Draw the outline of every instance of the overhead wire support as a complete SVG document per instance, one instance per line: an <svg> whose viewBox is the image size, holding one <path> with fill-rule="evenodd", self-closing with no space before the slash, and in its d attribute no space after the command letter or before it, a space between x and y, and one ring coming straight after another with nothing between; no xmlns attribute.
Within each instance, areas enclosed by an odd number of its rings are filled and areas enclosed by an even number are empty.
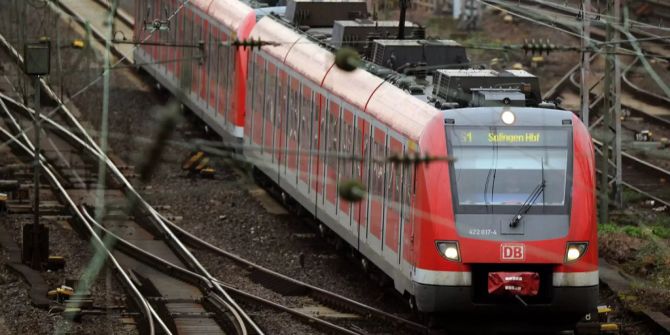
<svg viewBox="0 0 670 335"><path fill-rule="evenodd" d="M589 126L590 108L590 90L586 88L589 87L588 80L590 73L590 64L591 54L589 50L590 44L589 42L590 38L590 19L582 19L583 24L582 27L582 44L580 78L580 91L581 111L580 115L582 121L587 128ZM591 0L584 0L583 5L586 9L590 8Z"/></svg>
<svg viewBox="0 0 670 335"><path fill-rule="evenodd" d="M603 119L604 123L601 153L602 153L601 162L600 197L601 198L599 218L599 223L604 224L608 222L610 197L618 207L622 205L621 138L621 70L619 58L616 54L618 43L607 43L605 47L606 55L604 85L603 90ZM608 0L607 7L611 18L607 25L606 36L607 41L616 41L620 39L619 29L621 13L621 0ZM610 181L611 167L615 171L610 193ZM610 158L610 146L612 150L613 158Z"/></svg>

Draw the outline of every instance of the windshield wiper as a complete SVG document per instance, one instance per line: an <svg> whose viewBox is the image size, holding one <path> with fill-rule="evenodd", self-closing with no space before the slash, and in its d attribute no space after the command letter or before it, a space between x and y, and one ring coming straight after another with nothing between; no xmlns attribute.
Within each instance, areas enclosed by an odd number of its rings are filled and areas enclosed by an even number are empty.
<svg viewBox="0 0 670 335"><path fill-rule="evenodd" d="M539 196L544 192L545 184L545 180L543 179L535 188L524 202L517 213L514 216L509 224L510 227L517 227L523 217L531 208Z"/></svg>

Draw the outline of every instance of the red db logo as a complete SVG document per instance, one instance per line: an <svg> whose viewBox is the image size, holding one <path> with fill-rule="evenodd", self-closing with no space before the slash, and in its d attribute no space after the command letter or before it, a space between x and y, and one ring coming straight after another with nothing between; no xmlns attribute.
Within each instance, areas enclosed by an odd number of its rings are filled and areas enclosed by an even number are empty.
<svg viewBox="0 0 670 335"><path fill-rule="evenodd" d="M501 260L525 260L525 251L524 253L525 246L522 244L501 244Z"/></svg>

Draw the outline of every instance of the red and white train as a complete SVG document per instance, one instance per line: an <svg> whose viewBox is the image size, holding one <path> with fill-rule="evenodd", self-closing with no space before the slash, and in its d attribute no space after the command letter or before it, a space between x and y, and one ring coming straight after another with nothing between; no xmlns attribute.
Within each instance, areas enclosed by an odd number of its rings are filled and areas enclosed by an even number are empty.
<svg viewBox="0 0 670 335"><path fill-rule="evenodd" d="M576 116L567 111L512 105L440 110L363 69L347 73L335 66L332 52L311 41L308 36L268 16L257 21L255 10L236 0L191 0L172 20L169 31L148 31L140 18L160 17L162 9L174 12L183 2L175 0L137 0L135 40L190 45L204 41L204 58L198 49L144 45L136 49L135 61L222 136L238 138L245 146L244 154L284 191L393 280L396 289L411 300L419 311L447 316L500 314L513 317L506 320L528 322L547 319L572 324L595 307L598 300L598 266L594 153L588 131ZM391 154L409 155L414 153L456 157L455 161L412 165L379 163ZM350 203L338 197L338 182L357 178L367 187L368 196L359 203ZM280 45L251 50L228 46L232 38L278 41ZM335 154L363 156L363 162L338 159Z"/></svg>

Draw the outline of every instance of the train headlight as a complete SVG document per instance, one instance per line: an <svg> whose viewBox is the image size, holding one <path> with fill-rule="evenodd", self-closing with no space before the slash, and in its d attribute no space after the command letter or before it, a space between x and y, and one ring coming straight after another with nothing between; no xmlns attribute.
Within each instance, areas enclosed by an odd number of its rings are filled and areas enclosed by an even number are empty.
<svg viewBox="0 0 670 335"><path fill-rule="evenodd" d="M460 262L460 253L457 241L436 241L436 246L441 256L451 261L455 261Z"/></svg>
<svg viewBox="0 0 670 335"><path fill-rule="evenodd" d="M501 119L505 124L510 125L514 123L515 121L515 116L513 112L509 110L505 110L501 115Z"/></svg>
<svg viewBox="0 0 670 335"><path fill-rule="evenodd" d="M587 248L588 244L589 243L583 242L569 242L567 245L566 252L566 256L565 258L566 262L573 262L577 260L583 256Z"/></svg>

